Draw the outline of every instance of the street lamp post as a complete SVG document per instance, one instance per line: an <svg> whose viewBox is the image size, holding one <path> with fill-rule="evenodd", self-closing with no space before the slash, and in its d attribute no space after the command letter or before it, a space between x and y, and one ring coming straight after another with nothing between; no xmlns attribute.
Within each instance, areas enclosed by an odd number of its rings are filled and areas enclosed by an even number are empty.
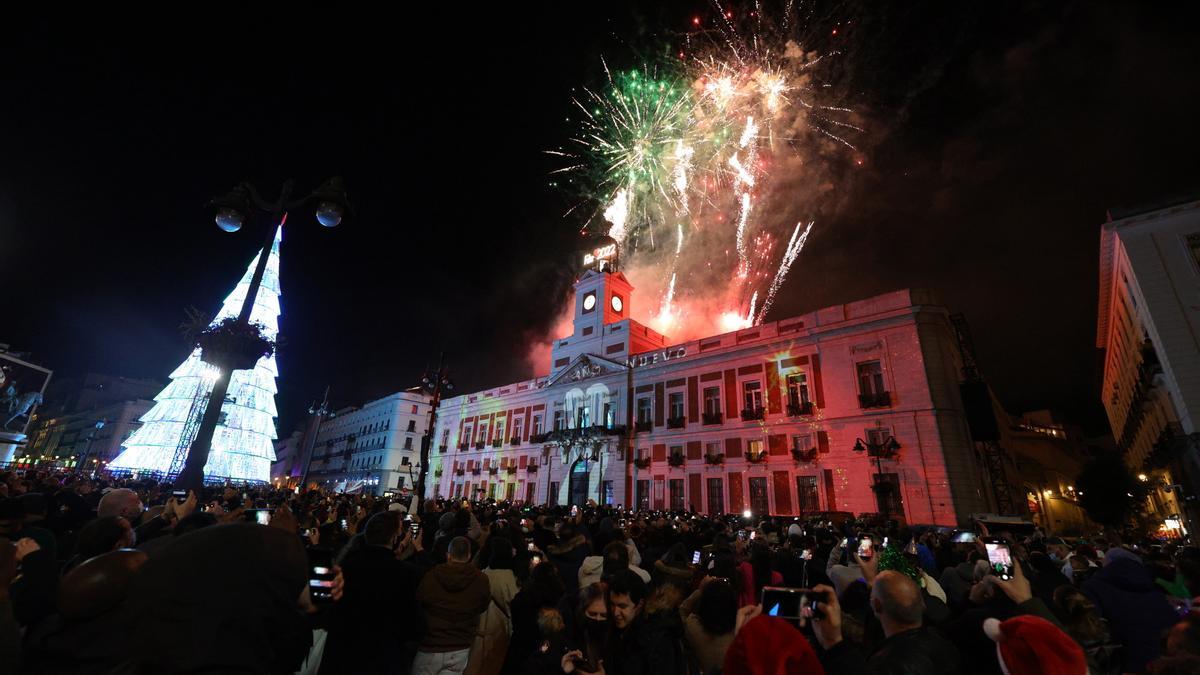
<svg viewBox="0 0 1200 675"><path fill-rule="evenodd" d="M107 421L106 419L96 420L90 433L89 432L88 441L83 456L79 462L79 466L85 470L86 470L86 463L91 453L92 444L94 443L96 433L106 425Z"/></svg>
<svg viewBox="0 0 1200 675"><path fill-rule="evenodd" d="M901 446L890 434L886 439L878 443L872 443L856 437L856 442L853 448L855 452L867 452L869 457L874 457L877 467L876 481L874 487L877 500L877 506L882 509L882 514L885 518L890 516L889 504L882 497L881 491L885 489L882 479L882 458L891 457Z"/></svg>
<svg viewBox="0 0 1200 675"><path fill-rule="evenodd" d="M340 223L349 205L340 177L335 177L328 180L313 193L292 200L293 181L284 181L279 198L273 202L264 200L253 186L247 183L239 184L225 196L211 200L210 205L216 208L215 222L222 231L237 232L254 212L267 215L268 225L265 229L265 241L237 320L238 325L248 325L274 241L277 228L286 222L287 212L313 201L317 203L315 215L320 224L326 227L335 227ZM178 486L199 492L203 485L203 471L209 456L212 441L231 379L232 369L227 365L220 369L211 391L197 434L190 447L182 469L175 481Z"/></svg>
<svg viewBox="0 0 1200 675"><path fill-rule="evenodd" d="M421 441L418 481L415 490L414 498L417 502L415 511L419 515L423 514L426 481L430 462L430 454L436 427L437 412L443 392L450 392L455 387L449 377L448 369L445 365L443 352L439 357L439 364L436 371L427 371L422 378L422 389L431 395L428 427Z"/></svg>

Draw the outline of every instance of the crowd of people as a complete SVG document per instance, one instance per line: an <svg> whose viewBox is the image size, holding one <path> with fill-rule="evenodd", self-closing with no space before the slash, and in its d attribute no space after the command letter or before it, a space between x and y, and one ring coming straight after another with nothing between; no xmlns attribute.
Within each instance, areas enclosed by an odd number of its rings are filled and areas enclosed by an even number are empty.
<svg viewBox="0 0 1200 675"><path fill-rule="evenodd" d="M630 511L610 506L539 507L505 503L432 500L411 506L391 498L225 485L198 494L155 482L31 470L0 473L0 673L337 673L663 675L826 673L1049 674L1200 673L1200 609L1192 614L1192 599L1200 595L1200 549L1178 543L1134 539L1111 532L1068 541L1029 527L976 524L962 531L851 518L707 516L684 512Z"/></svg>

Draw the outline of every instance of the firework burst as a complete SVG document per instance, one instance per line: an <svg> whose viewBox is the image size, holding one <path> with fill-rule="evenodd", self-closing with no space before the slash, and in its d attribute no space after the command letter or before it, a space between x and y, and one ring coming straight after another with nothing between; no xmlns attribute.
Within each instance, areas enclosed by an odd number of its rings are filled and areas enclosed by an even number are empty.
<svg viewBox="0 0 1200 675"><path fill-rule="evenodd" d="M651 326L679 340L761 323L815 225L811 218L785 220L784 214L817 210L817 204L797 204L797 195L779 187L799 173L819 173L832 148L855 151L853 137L860 130L852 110L831 96L832 85L821 80L822 64L838 53L806 47L805 25L790 2L777 21L768 21L758 3L742 17L718 5L715 20L695 19L676 59L628 71L610 71L605 63L606 82L575 99L578 130L567 147L553 152L570 160L559 172L573 173L585 188L582 204L593 212L584 230L613 237L622 245L626 274L658 301L640 314Z"/></svg>

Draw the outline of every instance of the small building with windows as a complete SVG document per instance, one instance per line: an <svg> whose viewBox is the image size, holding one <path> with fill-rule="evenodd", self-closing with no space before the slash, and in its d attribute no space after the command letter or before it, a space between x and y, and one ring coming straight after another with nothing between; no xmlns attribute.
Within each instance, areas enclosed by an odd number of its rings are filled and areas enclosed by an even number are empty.
<svg viewBox="0 0 1200 675"><path fill-rule="evenodd" d="M898 291L720 335L678 343L629 318L633 289L621 272L604 267L587 270L575 284L573 332L554 342L549 374L443 400L438 412L427 496L485 498L541 504L613 504L651 509L691 509L702 512L797 515L827 511L882 514L916 524L954 525L993 507L969 433L959 389L961 360L948 313L927 291Z"/></svg>
<svg viewBox="0 0 1200 675"><path fill-rule="evenodd" d="M380 495L388 491L411 489L416 485L422 438L428 429L430 406L428 395L414 389L394 393L358 406L348 406L310 421L304 432L283 441L292 443L294 447L280 458L281 467L271 473L290 482L300 477L305 462L308 467L308 483L338 492L359 492Z"/></svg>

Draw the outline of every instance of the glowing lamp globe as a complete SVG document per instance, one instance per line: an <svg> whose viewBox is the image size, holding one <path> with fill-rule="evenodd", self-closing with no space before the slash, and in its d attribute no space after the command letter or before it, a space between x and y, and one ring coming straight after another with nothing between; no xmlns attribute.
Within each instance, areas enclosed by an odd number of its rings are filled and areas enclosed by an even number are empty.
<svg viewBox="0 0 1200 675"><path fill-rule="evenodd" d="M236 209L229 207L223 207L218 210L215 217L215 221L218 227L222 230L230 233L238 231L244 223L245 217L243 213Z"/></svg>
<svg viewBox="0 0 1200 675"><path fill-rule="evenodd" d="M343 217L344 211L341 205L331 201L322 201L318 206L316 213L316 218L321 225L328 228L336 227L341 221Z"/></svg>

